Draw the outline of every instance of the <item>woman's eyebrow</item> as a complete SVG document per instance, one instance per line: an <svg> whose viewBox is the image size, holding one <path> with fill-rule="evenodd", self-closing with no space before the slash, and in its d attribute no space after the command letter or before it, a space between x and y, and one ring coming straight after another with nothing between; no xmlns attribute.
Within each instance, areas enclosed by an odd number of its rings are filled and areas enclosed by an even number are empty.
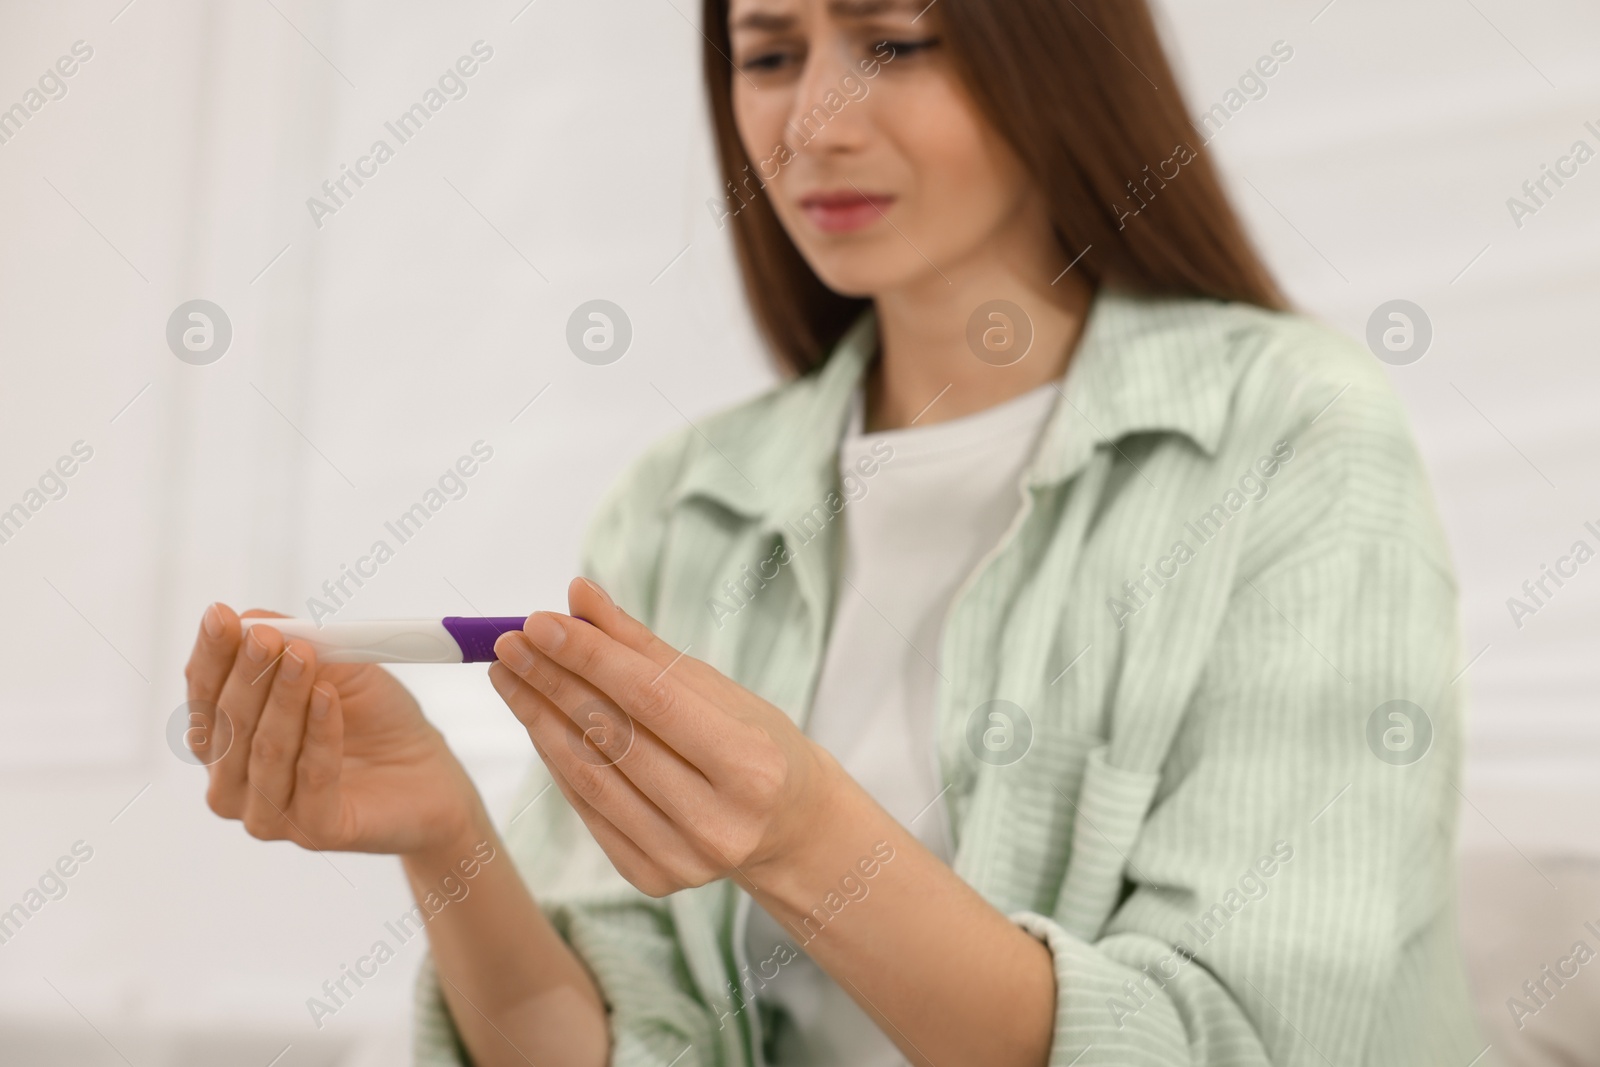
<svg viewBox="0 0 1600 1067"><path fill-rule="evenodd" d="M732 22L730 28L734 30L752 30L778 32L792 28L798 22L793 15L763 11L753 11L739 17Z"/></svg>
<svg viewBox="0 0 1600 1067"><path fill-rule="evenodd" d="M829 7L830 13L840 19L865 19L887 14L907 12L921 12L931 5L922 0L830 0Z"/></svg>
<svg viewBox="0 0 1600 1067"><path fill-rule="evenodd" d="M917 0L830 0L829 11L836 18L843 20L862 20L893 13L915 12L919 14L931 5ZM794 15L782 13L757 10L740 16L731 22L731 28L775 32L791 29L798 21Z"/></svg>

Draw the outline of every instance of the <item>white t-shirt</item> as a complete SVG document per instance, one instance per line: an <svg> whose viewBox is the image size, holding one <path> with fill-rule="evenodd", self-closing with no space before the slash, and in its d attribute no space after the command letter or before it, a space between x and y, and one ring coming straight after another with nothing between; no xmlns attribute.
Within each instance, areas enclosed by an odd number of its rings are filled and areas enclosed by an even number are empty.
<svg viewBox="0 0 1600 1067"><path fill-rule="evenodd" d="M863 435L862 398L858 391L838 459L848 501L837 521L843 522L843 569L825 657L807 726L807 735L828 750L877 802L947 864L953 851L941 791L934 732L941 634L946 613L958 589L1005 533L1021 504L1020 479L1058 395L1052 382L999 405L949 422ZM751 974L763 976L757 997L782 1010L775 1035L774 1067L898 1067L905 1058L838 984L800 950L786 931L743 893L738 924Z"/></svg>

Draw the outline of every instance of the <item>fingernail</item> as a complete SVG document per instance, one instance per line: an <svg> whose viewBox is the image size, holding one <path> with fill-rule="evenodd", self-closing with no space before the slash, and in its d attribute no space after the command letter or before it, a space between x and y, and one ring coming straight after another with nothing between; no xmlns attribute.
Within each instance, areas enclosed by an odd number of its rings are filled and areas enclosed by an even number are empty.
<svg viewBox="0 0 1600 1067"><path fill-rule="evenodd" d="M279 677L287 681L293 681L300 676L305 666L305 661L291 650L285 652L281 658L278 672Z"/></svg>
<svg viewBox="0 0 1600 1067"><path fill-rule="evenodd" d="M592 580L586 577L581 577L582 581L599 596L602 600L608 604L613 603L608 594L596 583Z"/></svg>
<svg viewBox="0 0 1600 1067"><path fill-rule="evenodd" d="M523 631L535 646L546 651L552 651L560 647L566 636L563 626L546 613L535 613L526 620Z"/></svg>
<svg viewBox="0 0 1600 1067"><path fill-rule="evenodd" d="M248 658L258 663L264 661L268 654L268 647L256 629L252 627L244 644L245 651Z"/></svg>
<svg viewBox="0 0 1600 1067"><path fill-rule="evenodd" d="M533 655L527 644L526 639L516 632L506 632L496 641L495 648L496 657L517 673L526 672L533 663Z"/></svg>
<svg viewBox="0 0 1600 1067"><path fill-rule="evenodd" d="M312 688L310 699L310 714L313 719L323 719L327 716L331 703L329 695L320 685Z"/></svg>
<svg viewBox="0 0 1600 1067"><path fill-rule="evenodd" d="M224 633L224 620L218 607L214 602L206 610L203 615L202 625L207 636L213 639L219 638Z"/></svg>

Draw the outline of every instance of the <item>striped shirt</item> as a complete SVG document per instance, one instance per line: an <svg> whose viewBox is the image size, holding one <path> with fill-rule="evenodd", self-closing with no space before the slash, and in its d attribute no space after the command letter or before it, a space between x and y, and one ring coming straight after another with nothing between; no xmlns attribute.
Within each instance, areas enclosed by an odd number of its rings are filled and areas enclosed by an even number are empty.
<svg viewBox="0 0 1600 1067"><path fill-rule="evenodd" d="M1462 739L1457 589L1442 529L1404 413L1377 362L1355 344L1304 317L1203 300L1141 297L1107 288L1096 296L1054 409L1017 488L1023 503L1006 533L959 590L941 632L935 734L956 875L1051 950L1057 984L1051 1065L1468 1064L1479 1052L1455 931L1453 842ZM805 724L833 616L842 503L836 459L852 396L875 350L876 326L869 312L816 371L670 437L639 459L609 495L589 528L583 568L629 612ZM593 972L609 1005L615 1065L738 1067L762 1063L758 1029L733 964L734 886L725 880L653 900L618 876L559 792L552 789L507 829L507 847L548 916ZM466 1063L429 965L418 984L417 1063ZM519 808L550 781L536 759ZM1001 751L990 744L997 708L1009 726Z"/></svg>

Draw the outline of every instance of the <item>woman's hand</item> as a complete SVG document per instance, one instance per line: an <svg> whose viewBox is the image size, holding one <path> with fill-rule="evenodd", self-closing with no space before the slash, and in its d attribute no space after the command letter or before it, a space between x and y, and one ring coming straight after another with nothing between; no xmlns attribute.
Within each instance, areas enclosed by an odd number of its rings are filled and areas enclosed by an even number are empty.
<svg viewBox="0 0 1600 1067"><path fill-rule="evenodd" d="M803 851L809 836L826 823L822 811L855 785L824 750L809 740L784 713L704 663L674 649L620 609L594 584L579 578L569 587L569 605L576 617L545 612L530 616L523 631L501 635L490 674L494 686L523 725L560 788L623 876L647 894L658 896L730 876L750 889Z"/></svg>
<svg viewBox="0 0 1600 1067"><path fill-rule="evenodd" d="M249 833L264 840L287 839L309 849L411 854L447 848L487 824L476 790L436 729L424 718L413 696L387 671L370 664L320 664L305 641L285 642L278 630L256 624L242 642L239 616L223 604L207 608L186 672L190 709L189 746L210 773L207 803L220 816L241 820ZM272 617L270 612L252 611L247 616Z"/></svg>
<svg viewBox="0 0 1600 1067"><path fill-rule="evenodd" d="M898 823L780 710L652 634L582 578L568 589L572 616L538 612L498 641L490 678L531 737L558 785L622 875L652 897L729 876L747 890L854 999L911 1063L932 1063L922 1049L940 1049L939 1064L1043 1064L1051 1047L1055 1004L1054 964L1049 949L998 911Z"/></svg>

